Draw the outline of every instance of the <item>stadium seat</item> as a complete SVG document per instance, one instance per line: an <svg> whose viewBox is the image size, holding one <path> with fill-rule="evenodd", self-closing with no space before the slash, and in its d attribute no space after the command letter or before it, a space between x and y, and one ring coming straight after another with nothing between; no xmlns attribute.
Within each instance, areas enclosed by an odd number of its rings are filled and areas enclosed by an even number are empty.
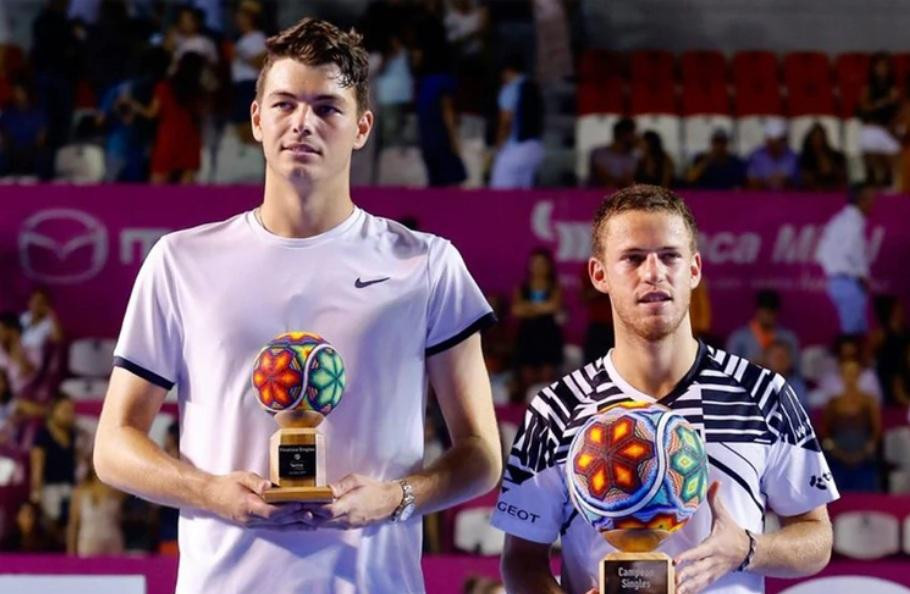
<svg viewBox="0 0 910 594"><path fill-rule="evenodd" d="M910 514L904 519L903 526L903 552L908 555L910 555Z"/></svg>
<svg viewBox="0 0 910 594"><path fill-rule="evenodd" d="M784 81L788 95L788 113L790 117L813 115L828 115L833 116L837 114L834 97L834 91L831 73L831 66L827 55L819 52L796 52L785 55L783 65Z"/></svg>
<svg viewBox="0 0 910 594"><path fill-rule="evenodd" d="M461 510L454 516L454 547L461 551L484 555L498 555L502 553L506 533L490 525L490 518L494 507L475 507Z"/></svg>
<svg viewBox="0 0 910 594"><path fill-rule="evenodd" d="M821 345L806 345L801 350L799 366L802 376L807 380L813 383L817 383L821 377L830 372L836 364L835 360L829 351L828 347Z"/></svg>
<svg viewBox="0 0 910 594"><path fill-rule="evenodd" d="M581 116L591 114L621 114L626 112L626 87L625 64L621 54L600 50L587 50L579 57L577 95L577 114Z"/></svg>
<svg viewBox="0 0 910 594"><path fill-rule="evenodd" d="M663 85L675 86L675 57L671 52L663 50L640 50L631 52L629 59L629 79L632 84L643 82L654 82Z"/></svg>
<svg viewBox="0 0 910 594"><path fill-rule="evenodd" d="M729 116L730 112L729 94L727 85L726 62L722 53L714 51L690 51L683 54L681 58L682 86L682 113L684 117L706 114Z"/></svg>
<svg viewBox="0 0 910 594"><path fill-rule="evenodd" d="M888 493L894 495L910 495L910 470L893 470L888 473Z"/></svg>
<svg viewBox="0 0 910 594"><path fill-rule="evenodd" d="M840 105L839 114L843 119L847 120L856 117L856 110L863 88L867 84L869 63L869 54L856 52L841 54L835 59L835 76L840 97Z"/></svg>
<svg viewBox="0 0 910 594"><path fill-rule="evenodd" d="M910 471L910 427L904 426L902 427L897 427L886 430L883 435L883 454L885 461L901 469Z"/></svg>
<svg viewBox="0 0 910 594"><path fill-rule="evenodd" d="M878 511L853 511L843 513L837 516L833 521L834 535L834 551L848 557L865 560L876 559L897 553L900 549L899 531L900 527L898 520L894 516Z"/></svg>
<svg viewBox="0 0 910 594"><path fill-rule="evenodd" d="M584 184L588 178L591 152L594 148L607 145L612 142L612 129L615 123L622 117L618 114L602 113L604 114L588 114L579 116L576 120L575 138L576 174L579 184Z"/></svg>
<svg viewBox="0 0 910 594"><path fill-rule="evenodd" d="M82 401L87 400L99 400L103 399L107 391L108 385L108 380L100 377L76 377L67 379L61 382L59 389L62 393L74 400Z"/></svg>
<svg viewBox="0 0 910 594"><path fill-rule="evenodd" d="M216 149L212 181L216 184L257 183L262 181L265 169L265 163L261 145L246 143L240 140L231 126L227 126L224 131Z"/></svg>
<svg viewBox="0 0 910 594"><path fill-rule="evenodd" d="M166 413L158 413L154 419L148 433L150 439L160 446L164 446L165 437L170 426L176 419L173 415Z"/></svg>
<svg viewBox="0 0 910 594"><path fill-rule="evenodd" d="M779 115L784 113L781 95L777 58L773 53L764 51L738 52L733 58L732 73L734 92L734 113L737 117Z"/></svg>
<svg viewBox="0 0 910 594"><path fill-rule="evenodd" d="M72 341L69 350L69 371L75 375L84 377L107 378L112 370L113 354L116 343L116 339L85 338Z"/></svg>
<svg viewBox="0 0 910 594"><path fill-rule="evenodd" d="M425 187L428 182L426 169L422 157L420 149L416 147L387 147L380 152L379 159L377 184L382 186L417 187Z"/></svg>
<svg viewBox="0 0 910 594"><path fill-rule="evenodd" d="M79 184L88 183L101 183L105 178L105 157L103 149L99 146L88 143L83 144L69 144L58 149L55 155L54 170L56 180Z"/></svg>
<svg viewBox="0 0 910 594"><path fill-rule="evenodd" d="M902 94L906 94L908 87L908 79L910 79L910 53L893 53L892 57L894 69L895 83Z"/></svg>

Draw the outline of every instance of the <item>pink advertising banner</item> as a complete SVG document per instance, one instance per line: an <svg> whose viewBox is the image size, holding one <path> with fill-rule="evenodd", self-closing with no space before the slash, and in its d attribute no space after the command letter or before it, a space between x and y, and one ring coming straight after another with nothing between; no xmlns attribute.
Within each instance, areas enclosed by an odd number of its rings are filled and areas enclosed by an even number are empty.
<svg viewBox="0 0 910 594"><path fill-rule="evenodd" d="M21 309L31 288L42 285L50 290L64 326L70 336L116 336L136 272L151 245L165 232L225 218L258 205L262 189L254 186L219 187L83 186L48 185L44 186L0 186L0 309ZM701 227L700 243L713 311L712 334L723 336L750 316L756 289L775 288L783 295L782 322L795 329L806 343L825 343L833 338L836 326L834 310L826 297L823 277L812 256L823 224L845 203L841 194L683 192ZM537 246L552 249L565 290L566 330L570 340L581 341L586 315L578 296L582 269L589 254L590 221L602 195L597 191L567 190L509 192L372 188L353 190L355 202L371 212L392 218L413 217L421 229L448 237L459 248L476 279L487 293L509 296L522 279L528 253ZM877 201L868 229L876 292L910 297L907 263L910 256L910 197L884 195Z"/></svg>

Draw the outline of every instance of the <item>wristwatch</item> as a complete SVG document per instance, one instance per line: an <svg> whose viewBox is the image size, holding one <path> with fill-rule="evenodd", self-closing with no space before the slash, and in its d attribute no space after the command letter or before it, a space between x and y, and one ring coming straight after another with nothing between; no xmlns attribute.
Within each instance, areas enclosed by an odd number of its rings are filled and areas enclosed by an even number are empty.
<svg viewBox="0 0 910 594"><path fill-rule="evenodd" d="M413 489L409 482L405 479L400 479L398 482L402 490L403 496L401 502L392 514L390 518L393 523L398 523L408 520L413 514L416 508L415 497L413 493Z"/></svg>

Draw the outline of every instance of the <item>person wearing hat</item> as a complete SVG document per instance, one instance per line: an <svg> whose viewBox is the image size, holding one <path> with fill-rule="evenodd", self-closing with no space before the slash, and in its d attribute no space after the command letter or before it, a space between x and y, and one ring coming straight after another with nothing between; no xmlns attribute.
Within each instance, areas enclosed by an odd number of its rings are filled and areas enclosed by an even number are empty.
<svg viewBox="0 0 910 594"><path fill-rule="evenodd" d="M778 118L774 118L767 121L764 128L765 144L752 153L748 160L747 177L747 184L749 188L779 190L795 186L798 174L798 156L789 148L786 136L787 131L784 121Z"/></svg>
<svg viewBox="0 0 910 594"><path fill-rule="evenodd" d="M686 181L693 186L706 189L725 190L742 187L745 182L745 164L738 156L729 152L729 137L727 131L722 128L717 128L712 132L710 149L696 156L686 175Z"/></svg>

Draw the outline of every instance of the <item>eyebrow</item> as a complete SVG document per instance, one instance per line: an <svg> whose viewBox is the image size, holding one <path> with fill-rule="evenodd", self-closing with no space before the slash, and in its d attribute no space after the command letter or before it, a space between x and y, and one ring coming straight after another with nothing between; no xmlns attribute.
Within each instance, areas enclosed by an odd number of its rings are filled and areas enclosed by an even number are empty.
<svg viewBox="0 0 910 594"><path fill-rule="evenodd" d="M321 102L344 103L345 100L343 96L333 93L323 93L312 98L311 101L316 102ZM268 98L287 98L298 99L298 95L295 94L288 91L280 90L273 91L268 94Z"/></svg>
<svg viewBox="0 0 910 594"><path fill-rule="evenodd" d="M645 253L655 251L659 252L672 251L681 251L683 247L677 246L662 246L653 250L631 247L633 248L626 248L620 251L622 254Z"/></svg>

